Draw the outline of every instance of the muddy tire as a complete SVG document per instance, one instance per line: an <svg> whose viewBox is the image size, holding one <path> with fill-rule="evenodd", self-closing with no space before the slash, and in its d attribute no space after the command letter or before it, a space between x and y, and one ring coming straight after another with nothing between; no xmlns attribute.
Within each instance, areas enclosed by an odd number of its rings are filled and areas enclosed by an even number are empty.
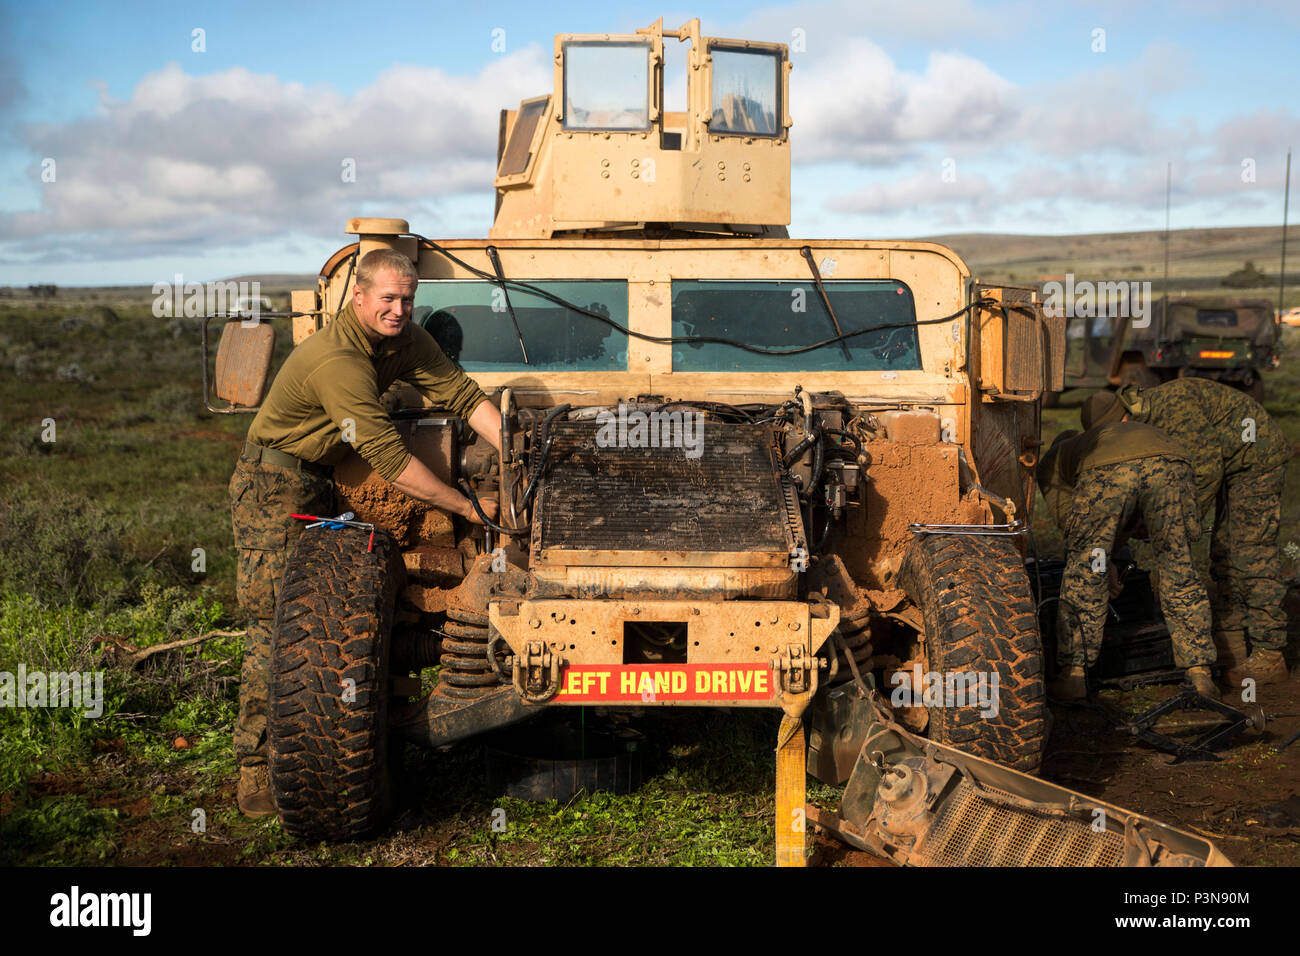
<svg viewBox="0 0 1300 956"><path fill-rule="evenodd" d="M372 552L366 552L368 535L357 529L331 530L305 529L289 558L280 593L272 650L268 734L270 783L285 832L304 840L348 841L366 837L383 824L390 810L388 661L395 598L403 579L400 556L392 537L377 531Z"/></svg>
<svg viewBox="0 0 1300 956"><path fill-rule="evenodd" d="M1020 555L1006 538L951 535L920 535L910 547L898 577L904 589L921 610L926 632L925 651L928 671L943 674L974 671L981 674L998 673L997 715L983 718L980 706L929 707L928 737L1027 773L1038 771L1047 739L1043 657L1035 604Z"/></svg>

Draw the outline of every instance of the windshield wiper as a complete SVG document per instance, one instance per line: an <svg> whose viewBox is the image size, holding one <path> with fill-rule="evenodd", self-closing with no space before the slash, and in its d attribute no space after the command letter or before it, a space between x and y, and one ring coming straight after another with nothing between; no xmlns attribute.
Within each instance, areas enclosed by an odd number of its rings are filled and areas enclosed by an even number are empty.
<svg viewBox="0 0 1300 956"><path fill-rule="evenodd" d="M509 295L506 279L496 247L489 244L486 250L490 258L499 281L499 286L503 294L506 307L512 322L522 352L524 364L531 365L522 334Z"/></svg>
<svg viewBox="0 0 1300 956"><path fill-rule="evenodd" d="M843 332L824 288L820 271L814 259L810 246L805 246L800 249L801 254L807 262L825 308L832 322L836 335L839 339L845 358L851 361L852 357L847 342L843 337Z"/></svg>

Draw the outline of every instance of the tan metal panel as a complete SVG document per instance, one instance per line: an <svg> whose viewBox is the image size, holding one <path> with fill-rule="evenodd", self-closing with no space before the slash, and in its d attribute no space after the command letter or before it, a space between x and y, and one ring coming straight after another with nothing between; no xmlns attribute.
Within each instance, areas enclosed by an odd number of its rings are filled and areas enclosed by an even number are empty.
<svg viewBox="0 0 1300 956"><path fill-rule="evenodd" d="M318 313L312 315L297 316L292 319L292 340L295 345L299 344L321 327L317 292L313 290L295 290L290 293L290 312Z"/></svg>

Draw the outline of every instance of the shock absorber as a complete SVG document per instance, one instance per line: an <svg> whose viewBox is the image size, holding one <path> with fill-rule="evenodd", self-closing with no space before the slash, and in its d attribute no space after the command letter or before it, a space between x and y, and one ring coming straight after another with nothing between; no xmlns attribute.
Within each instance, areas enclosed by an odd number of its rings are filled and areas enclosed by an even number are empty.
<svg viewBox="0 0 1300 956"><path fill-rule="evenodd" d="M440 663L442 667L438 678L444 694L461 699L476 699L498 684L499 679L489 659L489 638L486 614L479 614L458 609L454 612L449 608L448 619L443 628Z"/></svg>

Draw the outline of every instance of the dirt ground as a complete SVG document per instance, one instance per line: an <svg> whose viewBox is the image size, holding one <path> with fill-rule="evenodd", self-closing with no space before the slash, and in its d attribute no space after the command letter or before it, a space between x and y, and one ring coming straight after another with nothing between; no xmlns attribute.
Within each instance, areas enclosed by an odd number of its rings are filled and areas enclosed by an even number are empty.
<svg viewBox="0 0 1300 956"><path fill-rule="evenodd" d="M1263 733L1248 728L1219 752L1221 760L1210 762L1180 762L1113 726L1098 710L1058 705L1052 707L1054 722L1041 774L1045 779L1207 837L1235 866L1300 866L1300 739L1278 753L1274 750L1300 730L1300 680L1292 657L1292 678L1285 684L1258 688L1258 701L1268 718ZM1105 690L1099 695L1104 704L1133 716L1176 694L1176 685L1159 685L1129 691ZM846 847L828 836L817 834L813 865L848 866L891 865L877 857ZM1189 741L1204 732L1212 718L1199 716L1197 711L1164 717L1156 731Z"/></svg>
<svg viewBox="0 0 1300 956"><path fill-rule="evenodd" d="M413 786L391 827L377 839L336 852L299 844L234 812L234 775L209 775L200 781L186 772L161 770L133 757L110 740L100 742L94 770L33 778L29 788L34 799L80 794L92 808L116 814L111 842L97 862L115 866L301 865L368 864L391 866L457 864L547 865L556 862L545 850L496 858L501 848L481 847L481 817L494 805L487 792L450 793L445 781L479 774L482 757L469 747L444 754L425 752L407 767ZM1258 701L1268 718L1263 732L1247 728L1211 762L1179 762L1115 727L1096 709L1053 704L1053 725L1041 774L1048 780L1204 836L1237 866L1300 866L1300 739L1279 752L1275 750L1300 729L1300 646L1293 638L1289 653L1293 676L1285 685L1258 687ZM817 831L810 835L814 866L891 866ZM1134 716L1176 693L1177 685L1165 684L1125 691L1104 689L1099 698L1112 710ZM1196 711L1166 717L1158 731L1191 739L1206 729ZM207 833L197 840L188 825L193 806L208 807ZM562 863L601 862L601 850L595 844ZM13 796L0 793L0 820L12 812ZM768 816L760 800L745 816Z"/></svg>
<svg viewBox="0 0 1300 956"><path fill-rule="evenodd" d="M1096 710L1053 706L1054 724L1043 769L1044 778L1210 838L1236 866L1300 866L1300 740L1278 753L1273 750L1300 729L1300 678L1293 677L1286 685L1259 688L1259 701L1270 718L1263 733L1247 729L1213 762L1179 762L1115 728ZM240 830L251 825L237 819L212 825L204 840L197 842L183 825L185 814L158 814L156 801L192 797L187 780L162 774L143 780L129 773L108 774L96 780L52 775L31 781L33 796L84 793L95 807L115 810L117 822L111 865L157 866L227 865L260 862L310 866L324 861L288 841L267 859L264 845L252 853ZM416 865L443 862L470 835L467 821L459 814L427 808L415 812L365 849L368 857L379 865ZM822 833L811 834L814 866L888 866L887 862L848 847ZM1175 692L1173 685L1128 691L1104 691L1101 698L1112 707L1136 714ZM234 778L204 796L203 804L229 806L234 804ZM1192 735L1200 732L1181 715L1160 726L1162 731Z"/></svg>

